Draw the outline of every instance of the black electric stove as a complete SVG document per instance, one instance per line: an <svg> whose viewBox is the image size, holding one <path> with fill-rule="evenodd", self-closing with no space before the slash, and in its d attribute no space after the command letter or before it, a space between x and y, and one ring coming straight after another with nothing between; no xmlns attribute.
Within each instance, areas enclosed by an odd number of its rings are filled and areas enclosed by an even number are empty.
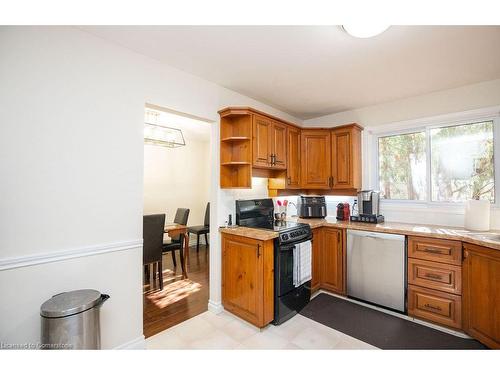
<svg viewBox="0 0 500 375"><path fill-rule="evenodd" d="M309 225L301 223L274 220L274 205L272 199L257 199L253 200L236 200L236 225L275 231L279 234L274 243L274 319L273 324L278 325L289 319L298 313L310 301L311 293L311 282L308 281L297 287L293 285L294 258L293 254L296 246L300 243L312 240L312 231Z"/></svg>
<svg viewBox="0 0 500 375"><path fill-rule="evenodd" d="M274 220L274 205L272 199L256 199L252 200L236 200L236 225L247 227L269 230L281 233L278 238L280 242L293 242L312 235L312 232L308 224L285 221L280 221Z"/></svg>

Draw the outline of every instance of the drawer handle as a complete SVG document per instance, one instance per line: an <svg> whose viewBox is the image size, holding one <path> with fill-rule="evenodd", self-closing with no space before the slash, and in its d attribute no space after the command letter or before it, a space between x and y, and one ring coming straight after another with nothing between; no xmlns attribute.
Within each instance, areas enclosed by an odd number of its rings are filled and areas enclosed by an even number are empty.
<svg viewBox="0 0 500 375"><path fill-rule="evenodd" d="M424 251L429 253L436 254L441 254L441 251L437 249L429 248L424 248Z"/></svg>
<svg viewBox="0 0 500 375"><path fill-rule="evenodd" d="M429 273L427 273L426 272L425 277L432 279L438 280L442 280L442 279L441 275Z"/></svg>
<svg viewBox="0 0 500 375"><path fill-rule="evenodd" d="M438 306L434 306L427 303L428 304L426 304L423 306L432 310L441 311L442 309Z"/></svg>

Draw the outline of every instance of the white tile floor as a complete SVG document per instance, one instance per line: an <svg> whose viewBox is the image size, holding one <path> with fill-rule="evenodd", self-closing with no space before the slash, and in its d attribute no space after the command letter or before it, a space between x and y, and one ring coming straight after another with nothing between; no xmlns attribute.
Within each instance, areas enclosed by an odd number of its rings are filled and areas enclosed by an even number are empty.
<svg viewBox="0 0 500 375"><path fill-rule="evenodd" d="M205 312L178 325L149 338L146 341L148 349L376 349L375 347L330 328L300 315L296 315L290 320L279 326L270 325L261 331L244 321L227 312L223 312L217 315L211 312Z"/></svg>

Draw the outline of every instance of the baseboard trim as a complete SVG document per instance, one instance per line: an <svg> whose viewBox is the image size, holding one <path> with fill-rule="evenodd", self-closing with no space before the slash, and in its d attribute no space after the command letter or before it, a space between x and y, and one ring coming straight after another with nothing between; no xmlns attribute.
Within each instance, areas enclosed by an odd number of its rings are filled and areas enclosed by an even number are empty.
<svg viewBox="0 0 500 375"><path fill-rule="evenodd" d="M134 339L130 341L120 345L114 348L114 350L143 350L147 349L146 344L145 337L146 336L142 335L141 336Z"/></svg>
<svg viewBox="0 0 500 375"><path fill-rule="evenodd" d="M218 314L224 311L224 308L221 302L216 302L209 300L208 305L208 311L209 311L215 314Z"/></svg>
<svg viewBox="0 0 500 375"><path fill-rule="evenodd" d="M49 263L82 257L133 249L142 247L143 239L135 239L137 240L121 241L117 242L100 244L84 247L65 250L41 254L7 258L0 259L0 271Z"/></svg>

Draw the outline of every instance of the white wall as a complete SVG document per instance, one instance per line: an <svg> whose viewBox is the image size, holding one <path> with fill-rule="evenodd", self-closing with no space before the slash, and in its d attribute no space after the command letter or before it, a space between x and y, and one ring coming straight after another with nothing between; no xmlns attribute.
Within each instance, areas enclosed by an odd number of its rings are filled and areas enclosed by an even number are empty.
<svg viewBox="0 0 500 375"><path fill-rule="evenodd" d="M2 179L0 186L0 294L5 301L0 306L0 341L11 343L37 342L39 338L39 307L46 298L65 290L91 287L110 294L112 298L103 305L102 343L104 348L116 347L142 338L141 250L143 202L143 123L145 102L214 121L218 125L218 110L228 105L247 105L297 123L301 122L282 112L204 80L174 69L74 28L64 27L0 27L0 172ZM234 205L233 192L219 190L219 128L213 125L211 139L212 166L210 183L211 219L214 229L211 234L210 271L210 299L212 308L220 307L220 244L217 226L222 224Z"/></svg>
<svg viewBox="0 0 500 375"><path fill-rule="evenodd" d="M370 132L375 132L379 129L387 127L394 131L408 121L440 116L462 112L478 110L500 105L500 80L495 80L410 98L355 110L338 113L304 121L304 125L309 127L326 126L335 126L355 122L365 127L363 138L363 184L366 189L377 189L372 178L373 170L376 165L375 156L371 149L372 137ZM393 221L454 226L464 226L464 207L445 205L439 207L435 205L382 203L381 210L387 221ZM491 212L491 228L500 230L500 209L494 207Z"/></svg>
<svg viewBox="0 0 500 375"><path fill-rule="evenodd" d="M166 222L173 222L177 208L183 207L191 209L188 221L188 225L203 225L206 205L210 198L210 177L211 173L210 156L210 143L189 138L185 136L186 146L175 148L169 148L151 145L144 145L144 214L166 213Z"/></svg>

